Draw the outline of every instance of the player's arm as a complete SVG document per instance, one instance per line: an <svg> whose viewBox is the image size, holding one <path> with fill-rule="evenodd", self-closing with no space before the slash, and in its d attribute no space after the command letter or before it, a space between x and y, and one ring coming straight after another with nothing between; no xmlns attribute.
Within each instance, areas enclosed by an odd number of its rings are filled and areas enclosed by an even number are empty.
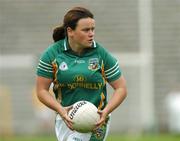
<svg viewBox="0 0 180 141"><path fill-rule="evenodd" d="M54 98L49 92L49 88L52 82L52 79L44 78L46 77L37 76L36 85L37 96L40 101L48 107L54 110L55 111L60 114L60 115L64 120L69 128L72 129L72 122L68 116L67 114L67 110L63 107L62 107L60 103L55 99Z"/></svg>
<svg viewBox="0 0 180 141"><path fill-rule="evenodd" d="M112 87L114 90L114 92L111 98L105 108L101 111L99 111L101 117L98 123L97 122L97 126L98 126L104 123L105 120L108 115L109 114L119 106L123 101L127 95L127 91L125 78L122 75L121 77L114 81L109 83Z"/></svg>
<svg viewBox="0 0 180 141"><path fill-rule="evenodd" d="M127 95L127 91L125 78L122 75L120 78L110 83L111 87L112 86L114 90L114 92L112 96L104 110L109 114L110 113L120 105L123 101Z"/></svg>

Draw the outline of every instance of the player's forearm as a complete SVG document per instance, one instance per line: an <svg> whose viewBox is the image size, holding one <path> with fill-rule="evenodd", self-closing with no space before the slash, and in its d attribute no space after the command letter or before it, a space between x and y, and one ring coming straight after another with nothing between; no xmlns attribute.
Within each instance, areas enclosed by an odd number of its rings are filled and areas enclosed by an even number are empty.
<svg viewBox="0 0 180 141"><path fill-rule="evenodd" d="M104 110L109 114L110 113L116 109L123 101L126 97L127 96L127 92L126 88L119 88L115 90L112 97L111 98L108 103Z"/></svg>
<svg viewBox="0 0 180 141"><path fill-rule="evenodd" d="M40 101L48 107L57 112L61 114L63 113L63 109L61 105L60 106L60 102L59 104L52 95L46 90L41 90L37 92L37 95Z"/></svg>

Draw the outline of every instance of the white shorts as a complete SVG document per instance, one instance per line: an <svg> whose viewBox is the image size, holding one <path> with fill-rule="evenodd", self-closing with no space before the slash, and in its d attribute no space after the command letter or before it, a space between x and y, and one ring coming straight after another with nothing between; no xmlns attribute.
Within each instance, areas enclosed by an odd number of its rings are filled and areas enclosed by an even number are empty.
<svg viewBox="0 0 180 141"><path fill-rule="evenodd" d="M107 124L98 129L96 133L80 133L76 131L73 131L68 128L65 123L62 119L59 114L56 117L55 124L55 128L56 136L58 140L59 141L105 141L106 138L108 134L110 122L110 120L107 121Z"/></svg>

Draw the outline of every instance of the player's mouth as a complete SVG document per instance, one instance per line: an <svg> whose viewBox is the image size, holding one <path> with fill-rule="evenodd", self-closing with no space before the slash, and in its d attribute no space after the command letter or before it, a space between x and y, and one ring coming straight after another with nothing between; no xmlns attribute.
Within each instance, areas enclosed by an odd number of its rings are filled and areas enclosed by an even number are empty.
<svg viewBox="0 0 180 141"><path fill-rule="evenodd" d="M93 39L88 40L89 43L92 43L93 41Z"/></svg>

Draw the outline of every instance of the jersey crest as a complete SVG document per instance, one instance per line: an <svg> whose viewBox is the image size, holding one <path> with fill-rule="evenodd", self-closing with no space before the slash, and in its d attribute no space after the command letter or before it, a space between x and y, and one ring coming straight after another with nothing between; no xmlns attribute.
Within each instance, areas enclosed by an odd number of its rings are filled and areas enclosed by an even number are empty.
<svg viewBox="0 0 180 141"><path fill-rule="evenodd" d="M91 58L90 60L89 58L89 63L88 68L89 70L96 71L98 69L99 65L99 59L97 58Z"/></svg>

